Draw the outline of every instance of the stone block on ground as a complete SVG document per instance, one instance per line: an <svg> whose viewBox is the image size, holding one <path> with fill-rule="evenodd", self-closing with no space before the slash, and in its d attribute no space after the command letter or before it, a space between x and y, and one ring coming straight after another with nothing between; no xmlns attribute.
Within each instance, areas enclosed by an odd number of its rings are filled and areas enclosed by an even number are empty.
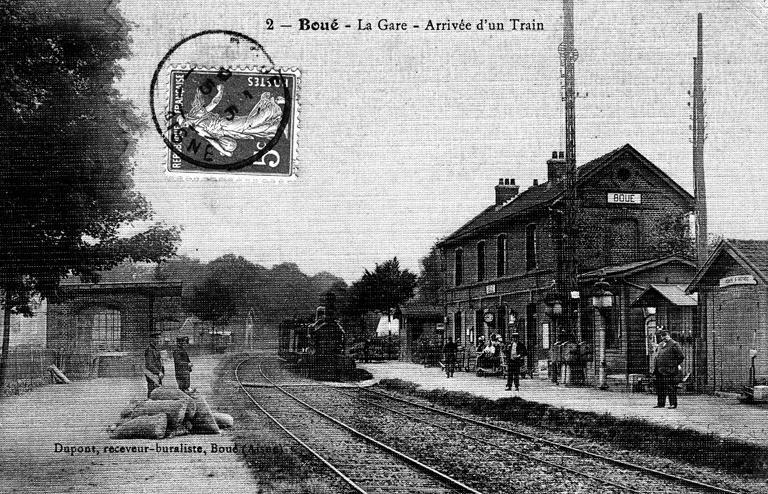
<svg viewBox="0 0 768 494"><path fill-rule="evenodd" d="M197 407L193 397L184 392L179 389L165 386L161 386L153 390L150 396L151 400L163 401L172 400L184 400L187 404L187 408L185 416L185 420L192 420L196 412Z"/></svg>
<svg viewBox="0 0 768 494"><path fill-rule="evenodd" d="M179 427L182 426L187 406L186 400L148 400L138 404L131 413L131 418L143 416L149 416L161 413L167 415L167 426L168 430L174 430Z"/></svg>
<svg viewBox="0 0 768 494"><path fill-rule="evenodd" d="M217 424L219 428L224 429L231 428L234 423L233 417L229 414L218 412L213 412L213 415Z"/></svg>
<svg viewBox="0 0 768 494"><path fill-rule="evenodd" d="M197 410L192 420L193 427L192 432L202 434L219 434L220 431L212 412L205 398L201 396L194 397Z"/></svg>
<svg viewBox="0 0 768 494"><path fill-rule="evenodd" d="M167 386L162 386L157 388L156 388L151 392L150 397L151 400L186 400L191 397L179 389Z"/></svg>
<svg viewBox="0 0 768 494"><path fill-rule="evenodd" d="M113 439L160 439L166 436L167 424L167 417L165 413L157 413L159 414L141 416L131 419L118 426L116 430L109 436Z"/></svg>
<svg viewBox="0 0 768 494"><path fill-rule="evenodd" d="M144 401L142 400L134 400L129 401L128 405L122 410L120 414L120 418L123 419L130 418L133 411L138 405Z"/></svg>

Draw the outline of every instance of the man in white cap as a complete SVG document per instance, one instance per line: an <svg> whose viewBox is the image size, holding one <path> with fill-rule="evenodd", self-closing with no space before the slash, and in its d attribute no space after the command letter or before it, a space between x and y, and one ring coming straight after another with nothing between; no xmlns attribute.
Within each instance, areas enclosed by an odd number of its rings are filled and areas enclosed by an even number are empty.
<svg viewBox="0 0 768 494"><path fill-rule="evenodd" d="M678 368L684 359L684 355L678 343L672 339L668 330L662 328L658 332L662 340L658 346L655 360L654 373L656 379L657 405L653 408L664 408L667 395L669 398L669 408L673 409L677 408L677 388Z"/></svg>

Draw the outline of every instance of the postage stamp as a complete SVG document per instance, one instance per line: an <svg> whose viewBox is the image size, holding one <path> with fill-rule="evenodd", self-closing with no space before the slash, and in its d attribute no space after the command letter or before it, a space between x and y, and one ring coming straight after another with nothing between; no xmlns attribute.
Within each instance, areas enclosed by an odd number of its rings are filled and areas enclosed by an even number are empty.
<svg viewBox="0 0 768 494"><path fill-rule="evenodd" d="M231 174L245 176L283 177L288 178L295 176L295 163L297 116L297 94L300 74L298 70L229 67L203 68L187 65L169 66L168 80L166 126L166 138L168 143L166 171L170 175L199 174Z"/></svg>

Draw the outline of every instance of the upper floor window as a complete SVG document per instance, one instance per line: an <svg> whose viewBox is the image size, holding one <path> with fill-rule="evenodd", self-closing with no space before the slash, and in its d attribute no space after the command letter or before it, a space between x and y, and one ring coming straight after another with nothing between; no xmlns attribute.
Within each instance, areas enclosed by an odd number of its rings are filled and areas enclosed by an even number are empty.
<svg viewBox="0 0 768 494"><path fill-rule="evenodd" d="M454 276L455 286L460 286L463 281L463 249L460 248L455 250L455 257Z"/></svg>
<svg viewBox="0 0 768 494"><path fill-rule="evenodd" d="M534 270L537 266L537 252L536 229L536 224L529 224L526 228L526 270Z"/></svg>
<svg viewBox="0 0 768 494"><path fill-rule="evenodd" d="M507 239L506 235L502 234L497 237L496 254L496 277L503 277L506 273L506 249Z"/></svg>
<svg viewBox="0 0 768 494"><path fill-rule="evenodd" d="M480 241L477 245L477 281L482 281L485 277L485 241Z"/></svg>
<svg viewBox="0 0 768 494"><path fill-rule="evenodd" d="M607 260L609 264L621 264L636 261L638 256L638 241L639 239L638 224L636 220L632 218L619 218L611 220L610 225L610 231L608 237L608 258Z"/></svg>

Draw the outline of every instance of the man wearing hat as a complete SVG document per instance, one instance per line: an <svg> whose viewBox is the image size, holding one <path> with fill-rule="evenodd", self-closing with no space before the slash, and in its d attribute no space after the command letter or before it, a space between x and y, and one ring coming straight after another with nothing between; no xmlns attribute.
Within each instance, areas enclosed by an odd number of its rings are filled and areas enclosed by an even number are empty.
<svg viewBox="0 0 768 494"><path fill-rule="evenodd" d="M192 367L187 351L184 348L184 344L189 342L189 338L186 336L181 336L176 339L177 343L177 347L173 351L173 355L176 381L180 390L185 392L189 392L190 384L190 374Z"/></svg>
<svg viewBox="0 0 768 494"><path fill-rule="evenodd" d="M524 344L518 341L519 337L519 333L513 331L510 335L511 341L507 346L506 350L507 366L507 373L508 371L506 390L510 392L513 382L515 387L515 391L519 391L519 383L520 369L523 364L524 360L527 355L527 350Z"/></svg>
<svg viewBox="0 0 768 494"><path fill-rule="evenodd" d="M148 390L147 397L149 398L153 390L161 385L164 374L164 369L160 352L158 348L160 341L161 332L157 331L150 332L150 341L149 345L145 351L145 365L144 372L147 382Z"/></svg>
<svg viewBox="0 0 768 494"><path fill-rule="evenodd" d="M653 408L664 408L667 395L669 398L669 408L673 409L677 408L677 384L678 368L684 359L684 355L678 343L671 338L669 331L662 327L658 330L657 334L661 337L661 341L657 347L654 370L654 375L656 379L657 405Z"/></svg>

